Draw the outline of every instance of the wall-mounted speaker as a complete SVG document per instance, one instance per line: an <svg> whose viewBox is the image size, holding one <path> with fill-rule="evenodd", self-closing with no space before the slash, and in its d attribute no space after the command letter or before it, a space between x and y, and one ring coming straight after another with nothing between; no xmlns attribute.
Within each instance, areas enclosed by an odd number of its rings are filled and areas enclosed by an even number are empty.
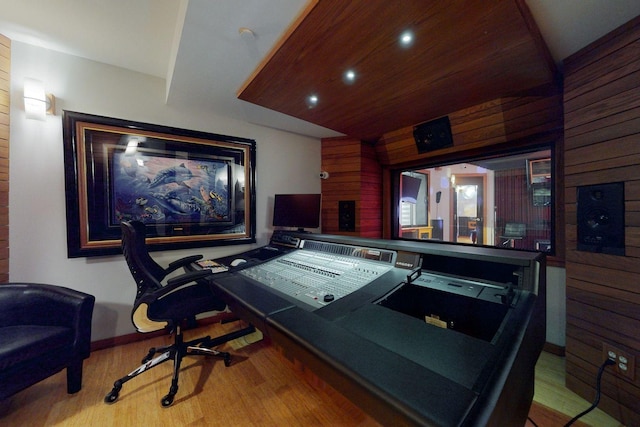
<svg viewBox="0 0 640 427"><path fill-rule="evenodd" d="M355 232L355 201L351 200L349 201L339 201L339 231Z"/></svg>
<svg viewBox="0 0 640 427"><path fill-rule="evenodd" d="M419 153L423 153L446 147L452 146L453 142L450 123L448 116L446 116L435 120L421 124L415 127L413 133L417 148Z"/></svg>
<svg viewBox="0 0 640 427"><path fill-rule="evenodd" d="M583 186L577 187L577 249L581 251L595 252L616 255L625 255L624 186L623 182Z"/></svg>

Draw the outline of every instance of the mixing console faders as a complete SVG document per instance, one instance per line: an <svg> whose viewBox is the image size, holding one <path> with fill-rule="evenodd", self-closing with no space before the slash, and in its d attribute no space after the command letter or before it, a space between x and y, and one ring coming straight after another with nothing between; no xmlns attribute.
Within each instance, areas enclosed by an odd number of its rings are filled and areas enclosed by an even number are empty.
<svg viewBox="0 0 640 427"><path fill-rule="evenodd" d="M378 261L301 249L290 253L262 264L242 270L241 274L297 300L312 306L320 307L351 293L369 283L394 267L390 264Z"/></svg>

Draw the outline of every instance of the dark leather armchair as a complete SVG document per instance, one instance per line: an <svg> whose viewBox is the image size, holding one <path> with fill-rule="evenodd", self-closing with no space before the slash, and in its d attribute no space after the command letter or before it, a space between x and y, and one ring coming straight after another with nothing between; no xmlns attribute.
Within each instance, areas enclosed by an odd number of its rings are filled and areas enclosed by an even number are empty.
<svg viewBox="0 0 640 427"><path fill-rule="evenodd" d="M181 268L186 267L203 256L199 255L186 257L173 262L166 268L161 267L151 257L146 246L146 238L145 225L138 221L123 221L121 225L122 233L122 250L137 287L137 291L132 312L132 321L138 332L145 333L166 329L170 330L174 336L174 343L167 347L151 348L142 361L142 365L127 375L115 381L113 388L104 398L105 403L112 403L117 400L123 384L155 366L170 360L174 362L173 375L169 393L161 399L162 406L170 406L178 389L178 383L181 361L184 356L206 356L222 358L226 366L230 365L231 359L229 353L217 351L212 348L225 342L255 332L253 325L214 339L208 336L186 342L183 340L182 325L201 313L226 309L226 304L214 295L204 278L212 274L209 270L187 271L183 274L167 279L169 274Z"/></svg>
<svg viewBox="0 0 640 427"><path fill-rule="evenodd" d="M90 356L91 322L95 300L94 296L70 289L53 285L24 283L0 284L0 401L66 368L68 393L76 393L81 389L83 361Z"/></svg>

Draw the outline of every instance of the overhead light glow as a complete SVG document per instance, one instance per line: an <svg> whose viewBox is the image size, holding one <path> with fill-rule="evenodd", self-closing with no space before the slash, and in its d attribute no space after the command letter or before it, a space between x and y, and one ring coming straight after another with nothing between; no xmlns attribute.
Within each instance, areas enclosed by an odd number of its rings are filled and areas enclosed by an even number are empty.
<svg viewBox="0 0 640 427"><path fill-rule="evenodd" d="M354 82L356 78L356 74L355 71L350 69L351 70L347 70L344 74L344 82L348 84L352 83Z"/></svg>
<svg viewBox="0 0 640 427"><path fill-rule="evenodd" d="M402 33L400 37L400 41L401 45L405 46L409 46L413 43L414 37L413 33L410 31L406 31Z"/></svg>
<svg viewBox="0 0 640 427"><path fill-rule="evenodd" d="M317 105L319 100L317 96L318 95L313 94L309 96L308 96L306 100L307 107L309 108L313 108Z"/></svg>

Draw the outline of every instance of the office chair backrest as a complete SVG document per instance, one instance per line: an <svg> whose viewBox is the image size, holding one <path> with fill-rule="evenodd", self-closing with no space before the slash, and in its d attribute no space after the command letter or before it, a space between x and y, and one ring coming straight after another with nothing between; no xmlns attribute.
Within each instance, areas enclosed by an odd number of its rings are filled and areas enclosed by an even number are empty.
<svg viewBox="0 0 640 427"><path fill-rule="evenodd" d="M152 259L148 252L146 245L146 236L145 225L139 221L123 221L121 224L122 236L122 249L123 253L137 286L137 299L149 289L158 289L162 287L161 281L165 276L165 270Z"/></svg>
<svg viewBox="0 0 640 427"><path fill-rule="evenodd" d="M137 292L132 312L132 322L138 331L144 333L159 330L167 326L169 322L149 319L149 309L154 300L148 292L162 288L161 281L166 275L164 270L150 256L147 249L145 240L146 234L144 224L138 221L123 221L121 225L122 235L122 250L130 271L136 283Z"/></svg>

